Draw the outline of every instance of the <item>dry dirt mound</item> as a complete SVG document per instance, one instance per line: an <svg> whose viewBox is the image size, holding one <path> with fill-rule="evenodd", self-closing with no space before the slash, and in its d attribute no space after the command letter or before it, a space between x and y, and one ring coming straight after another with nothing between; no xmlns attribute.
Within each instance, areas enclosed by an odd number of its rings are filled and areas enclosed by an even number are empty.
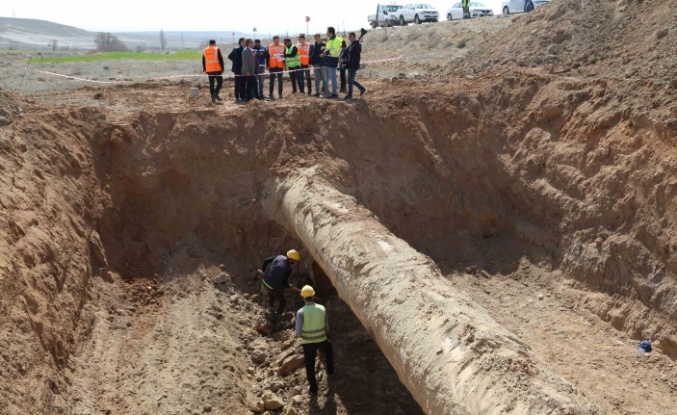
<svg viewBox="0 0 677 415"><path fill-rule="evenodd" d="M648 79L663 83L671 83L677 70L677 31L675 24L676 0L554 0L551 4L537 9L531 13L516 17L509 31L505 31L474 47L463 61L455 61L455 67L467 73L478 74L514 67L544 67L553 72L579 72L587 75L610 76L621 78Z"/></svg>

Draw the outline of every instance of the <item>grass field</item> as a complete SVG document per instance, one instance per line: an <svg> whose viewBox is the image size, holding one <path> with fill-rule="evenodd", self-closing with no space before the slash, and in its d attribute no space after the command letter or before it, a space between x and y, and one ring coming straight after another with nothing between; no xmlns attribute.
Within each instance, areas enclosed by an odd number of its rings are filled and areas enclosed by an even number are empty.
<svg viewBox="0 0 677 415"><path fill-rule="evenodd" d="M83 55L39 58L32 61L35 63L62 63L85 62L105 61L116 60L154 60L158 61L173 60L197 60L201 58L201 52L194 50L182 50L167 53L127 52L106 52L90 55Z"/></svg>

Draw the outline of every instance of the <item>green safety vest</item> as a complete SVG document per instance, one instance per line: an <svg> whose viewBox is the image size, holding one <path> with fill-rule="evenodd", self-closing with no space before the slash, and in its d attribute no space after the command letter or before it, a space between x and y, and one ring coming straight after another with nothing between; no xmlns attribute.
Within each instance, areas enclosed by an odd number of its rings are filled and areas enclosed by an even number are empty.
<svg viewBox="0 0 677 415"><path fill-rule="evenodd" d="M289 57L285 56L285 62L288 69L292 69L300 67L300 57L297 49L297 54L293 57ZM295 46L293 45L286 49L285 55L291 54L292 50Z"/></svg>
<svg viewBox="0 0 677 415"><path fill-rule="evenodd" d="M301 340L301 344L319 343L327 340L325 322L326 310L324 306L317 304L309 304L302 307L303 316L303 320Z"/></svg>
<svg viewBox="0 0 677 415"><path fill-rule="evenodd" d="M337 58L340 56L341 50L341 46L343 41L341 37L335 36L334 39L329 39L326 41L325 48L328 53L331 57Z"/></svg>

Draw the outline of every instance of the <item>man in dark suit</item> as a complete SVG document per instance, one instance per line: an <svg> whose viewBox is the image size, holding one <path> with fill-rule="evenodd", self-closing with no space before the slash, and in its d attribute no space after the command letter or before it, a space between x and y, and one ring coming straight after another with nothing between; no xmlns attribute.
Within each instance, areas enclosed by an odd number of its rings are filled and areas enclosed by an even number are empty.
<svg viewBox="0 0 677 415"><path fill-rule="evenodd" d="M246 99L246 83L242 76L242 52L245 46L245 38L240 38L238 42L238 46L233 49L228 56L228 59L232 61L232 66L231 70L235 75L235 94L236 102L242 101Z"/></svg>
<svg viewBox="0 0 677 415"><path fill-rule="evenodd" d="M242 53L242 74L244 77L246 84L246 95L245 100L248 101L254 98L260 99L257 79L260 72L260 66L257 57L257 52L253 49L254 43L252 39L247 39L245 43L245 47Z"/></svg>

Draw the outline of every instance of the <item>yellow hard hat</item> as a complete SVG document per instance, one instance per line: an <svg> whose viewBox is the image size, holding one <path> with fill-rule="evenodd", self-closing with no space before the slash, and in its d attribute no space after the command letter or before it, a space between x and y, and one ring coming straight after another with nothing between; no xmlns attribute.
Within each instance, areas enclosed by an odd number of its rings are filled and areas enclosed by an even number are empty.
<svg viewBox="0 0 677 415"><path fill-rule="evenodd" d="M306 285L301 289L300 293L303 298L309 298L314 296L315 295L315 291L312 286Z"/></svg>
<svg viewBox="0 0 677 415"><path fill-rule="evenodd" d="M291 259L296 261L300 261L301 258L300 255L298 251L294 249L288 251L286 256Z"/></svg>

